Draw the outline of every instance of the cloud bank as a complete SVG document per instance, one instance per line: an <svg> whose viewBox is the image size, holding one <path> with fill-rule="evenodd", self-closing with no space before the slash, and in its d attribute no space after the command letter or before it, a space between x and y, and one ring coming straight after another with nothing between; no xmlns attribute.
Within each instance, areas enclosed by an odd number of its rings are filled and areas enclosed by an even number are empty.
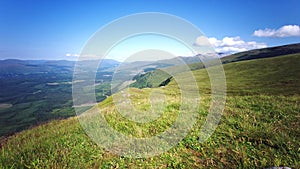
<svg viewBox="0 0 300 169"><path fill-rule="evenodd" d="M277 29L271 29L267 28L263 30L261 29L254 31L253 35L259 37L274 37L278 38L289 37L299 37L300 35L300 26L298 25L285 25L280 28L276 30Z"/></svg>
<svg viewBox="0 0 300 169"><path fill-rule="evenodd" d="M216 52L221 53L230 54L234 53L241 52L253 49L264 48L268 46L264 43L259 43L254 41L246 42L243 40L238 36L236 37L224 37L224 38L220 40L216 38L213 37L209 38L208 39L211 45L215 48ZM197 44L197 40L195 43ZM199 46L202 44L198 44Z"/></svg>

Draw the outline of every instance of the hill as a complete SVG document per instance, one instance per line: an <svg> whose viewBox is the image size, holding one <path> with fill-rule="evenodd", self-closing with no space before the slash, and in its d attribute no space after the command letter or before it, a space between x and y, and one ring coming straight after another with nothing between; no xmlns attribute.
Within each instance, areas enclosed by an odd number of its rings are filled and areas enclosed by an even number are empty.
<svg viewBox="0 0 300 169"><path fill-rule="evenodd" d="M225 63L240 61L245 60L249 60L263 58L274 57L284 55L292 54L296 53L300 53L300 43L296 43L298 44L292 44L281 46L272 47L266 48L258 49L242 52L227 56L222 58L222 62Z"/></svg>
<svg viewBox="0 0 300 169"><path fill-rule="evenodd" d="M300 53L282 56L259 59L229 63L224 65L226 75L228 96L224 113L219 125L215 132L207 141L202 143L198 142L199 133L202 125L205 121L209 106L210 94L210 82L205 69L199 69L192 71L196 78L201 96L199 112L199 118L189 134L172 149L160 155L149 158L140 158L136 159L114 155L99 147L89 138L81 127L76 117L63 120L55 120L49 123L19 133L2 142L0 158L0 168L7 168L126 168L209 168L266 168L274 166L288 166L294 168L300 168L300 158L299 147L300 133L299 129L300 123L299 115L300 109ZM176 117L180 102L180 93L176 81L172 79L164 88L130 89L130 98L134 101L134 106L140 110L149 110L149 103L147 99L152 90L158 90L166 94L167 104L162 117L158 120L150 123L142 124L136 123L125 118L116 111L111 96L97 105L103 112L108 122L114 129L126 134L138 137L142 137L155 135L163 131L170 126ZM185 73L177 75L184 77Z"/></svg>
<svg viewBox="0 0 300 169"><path fill-rule="evenodd" d="M296 44L293 44L281 46L258 49L242 52L231 55L221 58L221 63L225 64L233 62L237 62L247 60L259 59L264 58L274 57L278 56L282 56L290 54L300 53L300 43ZM129 86L133 87L141 88L152 87L158 87L162 84L168 79L171 78L171 75L167 74L163 71L159 70L153 70L149 72L146 72L146 74L140 74L134 77L135 82ZM205 68L204 64L200 63L199 57L206 57L204 56L198 55L200 56L188 57L178 57L184 62L179 62L178 59L174 58L175 59L164 60L164 62L169 63L176 63L178 64L173 64L177 66L184 63L188 65L191 70L195 70ZM162 70L165 69L172 69L172 67L169 67L165 68L161 68ZM178 69L178 67L174 67L174 69ZM207 60L207 55L206 58Z"/></svg>

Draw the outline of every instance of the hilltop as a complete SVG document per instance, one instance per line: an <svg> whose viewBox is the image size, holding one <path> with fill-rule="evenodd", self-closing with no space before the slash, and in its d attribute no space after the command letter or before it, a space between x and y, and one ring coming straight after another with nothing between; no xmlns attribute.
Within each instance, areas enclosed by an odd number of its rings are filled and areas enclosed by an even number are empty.
<svg viewBox="0 0 300 169"><path fill-rule="evenodd" d="M225 63L235 62L245 60L249 60L256 59L273 57L291 54L298 53L300 53L300 43L296 43L298 44L292 44L280 46L265 48L260 49L256 49L248 51L242 52L227 56L222 58L222 62Z"/></svg>

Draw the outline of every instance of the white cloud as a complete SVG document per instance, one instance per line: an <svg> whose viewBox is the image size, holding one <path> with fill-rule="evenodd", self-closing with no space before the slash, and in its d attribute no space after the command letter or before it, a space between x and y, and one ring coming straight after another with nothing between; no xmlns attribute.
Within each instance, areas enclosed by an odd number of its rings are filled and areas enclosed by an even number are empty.
<svg viewBox="0 0 300 169"><path fill-rule="evenodd" d="M207 37L203 36L199 36L196 40L195 45L200 46L209 46L210 44L210 43Z"/></svg>
<svg viewBox="0 0 300 169"><path fill-rule="evenodd" d="M268 46L264 43L259 43L254 41L246 42L243 40L238 36L236 37L225 37L221 40L218 40L218 39L214 37L208 38L209 41L214 48L215 48L216 52L221 53L231 54L234 53L241 52L253 49L264 48Z"/></svg>
<svg viewBox="0 0 300 169"><path fill-rule="evenodd" d="M254 31L253 35L259 37L275 37L279 38L286 37L295 37L300 36L300 26L298 25L285 25L280 28L276 30L277 29L271 29L267 28L263 30L261 29Z"/></svg>
<svg viewBox="0 0 300 169"><path fill-rule="evenodd" d="M66 53L65 56L70 57L79 57L81 55L78 54Z"/></svg>

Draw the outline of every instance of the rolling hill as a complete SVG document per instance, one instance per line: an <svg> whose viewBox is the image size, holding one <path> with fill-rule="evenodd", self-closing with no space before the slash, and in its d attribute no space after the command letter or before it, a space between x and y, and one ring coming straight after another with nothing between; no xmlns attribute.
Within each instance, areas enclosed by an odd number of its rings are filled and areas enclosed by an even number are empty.
<svg viewBox="0 0 300 169"><path fill-rule="evenodd" d="M299 128L300 124L299 114L300 110L300 53L296 52L292 54L276 55L270 54L258 55L249 57L243 54L228 57L230 63L224 65L227 84L227 102L222 118L215 132L207 141L202 143L198 141L201 127L205 121L210 104L210 82L205 69L198 69L194 67L193 73L196 78L201 98L200 102L201 106L197 112L199 116L196 123L188 135L173 148L162 154L149 158L132 158L115 155L96 145L87 135L78 122L78 117L73 117L63 120L56 120L16 134L2 141L0 159L0 168L210 168L266 168L276 166L288 166L294 168L300 168L300 157L299 148L300 132ZM177 116L180 105L180 92L176 82L172 78L167 85L161 88L129 89L131 101L138 110L147 110L151 107L147 98L154 89L165 93L167 102L163 114L159 120L144 124L136 123L125 118L116 111L112 95L96 106L104 112L103 114L112 128L125 134L140 137L152 136L162 132L169 127ZM187 74L183 73L177 75L184 78Z"/></svg>
<svg viewBox="0 0 300 169"><path fill-rule="evenodd" d="M266 58L280 56L297 53L300 53L300 43L296 44L293 44L281 46L258 49L252 50L231 55L221 58L221 62L224 64L241 61L248 60ZM166 69L172 69L172 67L169 67L165 68L160 68L161 70L156 70L151 71L144 74L140 74L134 77L135 82L129 86L134 87L141 88L152 87L158 87L162 84L165 84L166 80L170 79L171 75L168 74L163 71L162 70ZM184 63L188 65L191 70L195 70L205 68L204 64L200 63L198 58L202 56L195 56L193 57L188 57L184 59L184 57L180 57L179 59L182 59ZM177 66L181 64L178 63L178 59L174 58L174 59L165 60L164 62L168 63L166 62L175 63L177 60ZM174 67L175 70L178 67Z"/></svg>
<svg viewBox="0 0 300 169"><path fill-rule="evenodd" d="M300 53L300 43L296 43L298 44L292 44L281 46L272 47L266 48L258 49L242 52L227 56L222 58L222 62L225 63L240 61L244 60L248 60L264 58L273 57L284 55L292 54L296 53Z"/></svg>

